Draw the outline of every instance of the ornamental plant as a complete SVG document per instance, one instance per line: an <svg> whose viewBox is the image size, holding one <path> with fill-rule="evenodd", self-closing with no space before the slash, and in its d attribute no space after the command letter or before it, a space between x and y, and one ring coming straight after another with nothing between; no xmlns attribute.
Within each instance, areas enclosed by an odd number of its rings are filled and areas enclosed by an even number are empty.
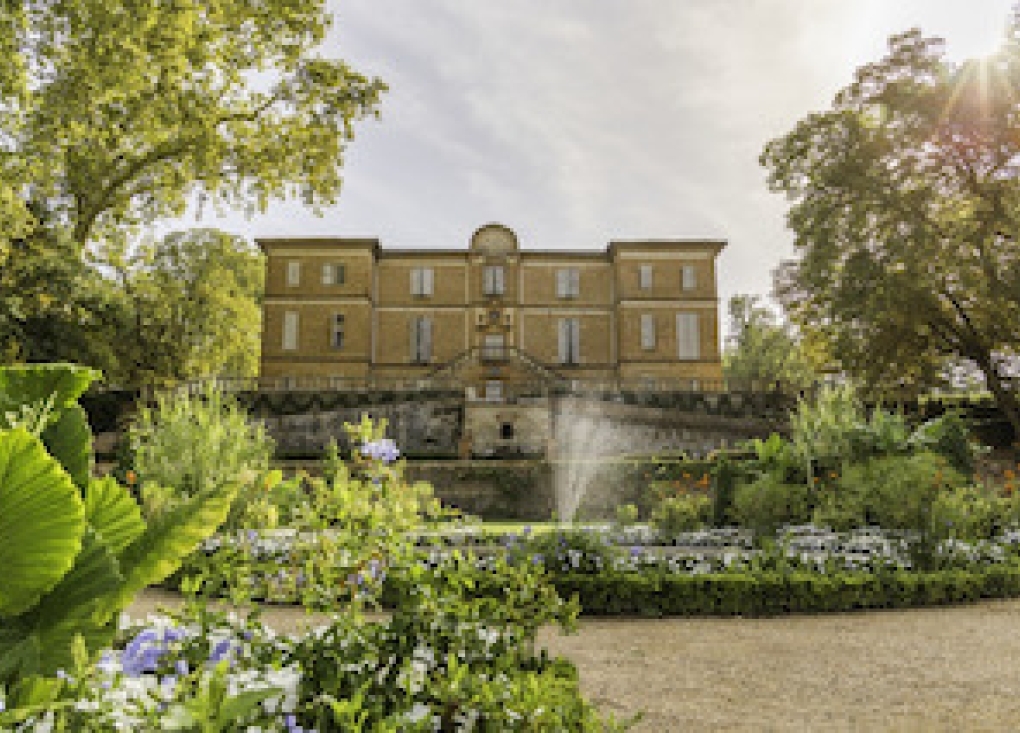
<svg viewBox="0 0 1020 733"><path fill-rule="evenodd" d="M199 542L208 537L225 518L235 491L230 485L215 492L200 492L157 521L146 524L128 490L112 479L88 480L82 493L64 464L48 452L40 435L47 432L75 471L82 465L80 457L91 453L87 432L73 430L74 423L61 416L76 413L72 406L97 373L67 365L49 365L42 384L35 382L30 374L4 374L0 381L5 387L17 382L26 389L21 395L36 395L43 387L55 389L42 404L31 407L37 417L31 432L23 427L0 431L0 565L3 569L3 583L0 587L0 683L5 689L6 708L32 708L54 702L60 691L56 671L87 663L113 638L119 613L128 606L138 591L167 577ZM55 404L68 412L47 412ZM6 393L7 405L18 398Z"/></svg>
<svg viewBox="0 0 1020 733"><path fill-rule="evenodd" d="M711 521L712 513L712 501L708 496L694 495L665 498L653 511L650 520L652 524L658 531L661 537L672 538L683 532L693 531L701 528Z"/></svg>

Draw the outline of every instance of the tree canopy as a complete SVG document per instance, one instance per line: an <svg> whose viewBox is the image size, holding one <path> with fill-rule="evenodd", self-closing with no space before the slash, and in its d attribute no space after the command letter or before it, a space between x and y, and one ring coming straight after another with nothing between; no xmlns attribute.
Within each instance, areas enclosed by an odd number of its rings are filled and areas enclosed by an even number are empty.
<svg viewBox="0 0 1020 733"><path fill-rule="evenodd" d="M768 143L761 157L772 190L786 193L791 203L787 221L795 236L797 259L783 264L776 273L776 295L799 330L824 341L839 367L878 394L907 387L917 390L936 384L947 360L965 360L977 367L1019 436L1020 420L1016 388L1005 372L1003 361L1020 346L1020 130L1020 19L1014 18L998 54L954 65L943 59L942 42L913 30L890 38L888 55L857 70L854 82L837 94L831 110L807 115L786 135Z"/></svg>
<svg viewBox="0 0 1020 733"><path fill-rule="evenodd" d="M39 324L48 323L64 334L97 319L98 302L80 302L81 282L95 280L87 258L102 263L124 251L156 220L181 215L191 202L255 213L273 201L297 197L316 211L337 201L343 156L357 120L376 113L385 84L356 72L346 62L322 57L317 50L331 23L325 0L0 0L0 356L25 360L45 358L50 352L36 336ZM47 292L45 282L61 285Z"/></svg>
<svg viewBox="0 0 1020 733"><path fill-rule="evenodd" d="M778 382L784 389L797 391L805 389L814 381L816 375L811 362L801 345L790 333L789 329L777 323L773 312L760 304L758 296L736 295L730 299L728 306L731 333L730 342L723 354L723 374L730 383L758 385L762 388L769 388Z"/></svg>

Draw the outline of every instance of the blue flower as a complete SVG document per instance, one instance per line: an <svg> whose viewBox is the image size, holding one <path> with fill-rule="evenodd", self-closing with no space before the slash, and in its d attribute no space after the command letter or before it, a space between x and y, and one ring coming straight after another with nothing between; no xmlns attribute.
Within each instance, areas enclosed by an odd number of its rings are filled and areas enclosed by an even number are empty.
<svg viewBox="0 0 1020 733"><path fill-rule="evenodd" d="M189 666L187 661L183 659L179 659L175 665L175 669L179 675L184 676L189 673Z"/></svg>
<svg viewBox="0 0 1020 733"><path fill-rule="evenodd" d="M376 441L371 441L363 445L361 452L364 456L381 461L385 464L391 463L397 459L400 453L395 444L391 439L386 438Z"/></svg>
<svg viewBox="0 0 1020 733"><path fill-rule="evenodd" d="M159 634L153 629L145 629L140 633L127 645L122 656L121 665L124 673L135 678L143 673L155 671L160 659L167 651L166 647L160 643Z"/></svg>
<svg viewBox="0 0 1020 733"><path fill-rule="evenodd" d="M231 641L226 639L218 642L213 649L210 655L209 661L215 664L223 660L231 651Z"/></svg>
<svg viewBox="0 0 1020 733"><path fill-rule="evenodd" d="M634 558L638 556L639 555L641 551L640 547L636 546L632 546L630 549L630 553L632 558Z"/></svg>

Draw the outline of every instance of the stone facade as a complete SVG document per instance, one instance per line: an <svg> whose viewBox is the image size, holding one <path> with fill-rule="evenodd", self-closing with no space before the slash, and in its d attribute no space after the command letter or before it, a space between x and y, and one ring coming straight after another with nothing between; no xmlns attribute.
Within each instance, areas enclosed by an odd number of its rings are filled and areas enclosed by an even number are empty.
<svg viewBox="0 0 1020 733"><path fill-rule="evenodd" d="M604 251L521 251L515 233L494 223L476 231L467 250L384 250L375 239L303 238L259 239L258 243L267 256L261 365L262 378L329 377L379 383L447 377L477 396L498 400L519 385L551 380L685 382L696 389L722 380L715 262L724 242L678 240L612 241Z"/></svg>

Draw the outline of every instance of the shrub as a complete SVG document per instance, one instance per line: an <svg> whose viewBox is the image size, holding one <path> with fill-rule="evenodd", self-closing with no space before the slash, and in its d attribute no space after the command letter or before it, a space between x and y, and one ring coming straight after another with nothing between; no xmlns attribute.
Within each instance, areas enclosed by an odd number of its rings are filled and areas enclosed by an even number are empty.
<svg viewBox="0 0 1020 733"><path fill-rule="evenodd" d="M803 484L790 484L783 482L782 478L771 474L767 474L751 482L738 486L734 501L733 513L739 524L753 530L757 536L773 534L780 525L787 524L804 524L810 520L815 500L814 491Z"/></svg>
<svg viewBox="0 0 1020 733"><path fill-rule="evenodd" d="M887 530L925 530L932 519L931 508L936 498L941 492L963 486L965 482L963 477L949 466L944 458L929 453L923 453L910 456L886 456L848 467L827 493L826 504L834 514L829 520L840 514L857 526L877 525Z"/></svg>
<svg viewBox="0 0 1020 733"><path fill-rule="evenodd" d="M630 526L637 522L638 518L638 508L633 504L623 504L616 507L616 519L618 524L622 526Z"/></svg>
<svg viewBox="0 0 1020 733"><path fill-rule="evenodd" d="M554 571L597 574L611 568L615 557L619 556L619 550L610 544L606 538L589 530L569 529L539 534L527 539L519 545L511 539L508 543L511 559L525 559L538 556L546 568Z"/></svg>
<svg viewBox="0 0 1020 733"><path fill-rule="evenodd" d="M713 489L712 524L716 527L724 527L733 520L732 514L737 482L738 471L731 461L724 454L718 460L712 473Z"/></svg>
<svg viewBox="0 0 1020 733"><path fill-rule="evenodd" d="M175 396L171 394L158 394L155 410L142 405L128 430L128 438L134 458L134 469L139 484L152 482L175 490L180 497L190 496L202 490L212 490L239 480L244 484L238 501L243 506L259 483L259 477L267 473L273 453L273 441L261 425L251 423L246 412L231 398L224 396L214 385L206 385L201 395Z"/></svg>
<svg viewBox="0 0 1020 733"><path fill-rule="evenodd" d="M711 499L705 496L690 495L685 496L666 498L653 510L650 521L657 528L661 535L668 537L675 537L678 533L691 531L701 528L711 520L712 504Z"/></svg>
<svg viewBox="0 0 1020 733"><path fill-rule="evenodd" d="M933 452L946 458L954 469L969 479L974 476L977 451L971 441L967 427L958 411L953 410L935 419L926 422L917 428L910 438L910 443L918 450Z"/></svg>
<svg viewBox="0 0 1020 733"><path fill-rule="evenodd" d="M1000 530L999 517L999 508L996 502L979 489L971 486L952 489L939 495L935 500L932 511L934 523L940 535L962 539L989 539Z"/></svg>

